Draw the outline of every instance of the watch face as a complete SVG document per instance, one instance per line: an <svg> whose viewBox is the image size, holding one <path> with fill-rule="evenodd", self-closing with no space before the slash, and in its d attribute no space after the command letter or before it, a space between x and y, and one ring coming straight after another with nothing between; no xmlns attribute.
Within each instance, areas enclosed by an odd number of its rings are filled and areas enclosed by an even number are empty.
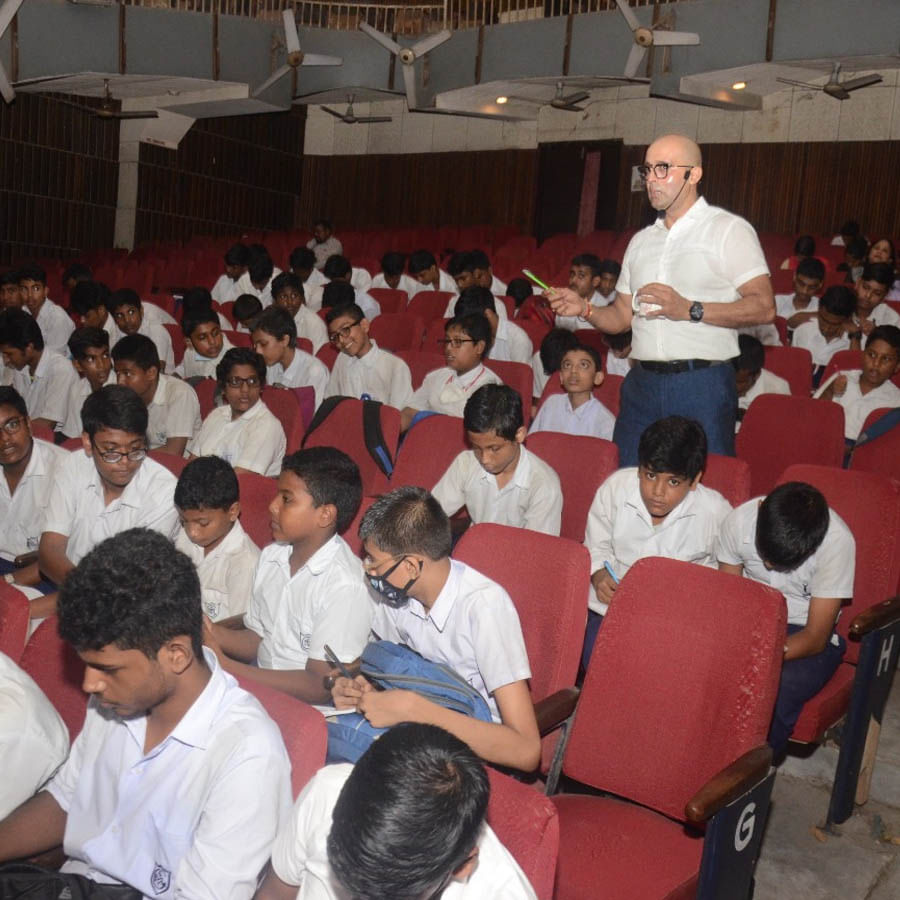
<svg viewBox="0 0 900 900"><path fill-rule="evenodd" d="M698 322L702 320L704 310L702 304L696 302L691 304L689 311L690 319L693 321Z"/></svg>

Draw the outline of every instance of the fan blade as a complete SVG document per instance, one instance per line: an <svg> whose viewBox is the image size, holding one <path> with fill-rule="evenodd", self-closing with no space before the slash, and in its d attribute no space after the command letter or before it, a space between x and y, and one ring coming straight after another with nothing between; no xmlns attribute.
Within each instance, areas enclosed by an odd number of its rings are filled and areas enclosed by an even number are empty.
<svg viewBox="0 0 900 900"><path fill-rule="evenodd" d="M884 78L879 74L864 76L846 81L841 83L841 87L846 91L852 91L882 82Z"/></svg>
<svg viewBox="0 0 900 900"><path fill-rule="evenodd" d="M317 54L305 54L301 64L304 66L337 66L342 65L343 61L341 57Z"/></svg>
<svg viewBox="0 0 900 900"><path fill-rule="evenodd" d="M652 31L653 43L658 46L677 46L700 45L700 38L698 34L682 32L660 30L660 31Z"/></svg>
<svg viewBox="0 0 900 900"><path fill-rule="evenodd" d="M823 89L826 94L837 100L845 100L850 98L850 94L841 85L837 84L829 83Z"/></svg>
<svg viewBox="0 0 900 900"><path fill-rule="evenodd" d="M355 122L362 123L376 123L391 122L393 117L387 116L372 116L370 117L358 117Z"/></svg>
<svg viewBox="0 0 900 900"><path fill-rule="evenodd" d="M616 0L616 4L631 30L634 31L640 27L640 23L631 8L627 3L626 0Z"/></svg>
<svg viewBox="0 0 900 900"><path fill-rule="evenodd" d="M576 104L590 97L589 92L582 91L567 95L559 98L563 103L569 106Z"/></svg>
<svg viewBox="0 0 900 900"><path fill-rule="evenodd" d="M24 0L7 0L0 8L0 36L3 35L19 8L22 4Z"/></svg>
<svg viewBox="0 0 900 900"><path fill-rule="evenodd" d="M565 111L571 111L580 112L584 111L585 107L578 106L574 105L567 104L565 105L558 105L554 108Z"/></svg>
<svg viewBox="0 0 900 900"><path fill-rule="evenodd" d="M411 110L417 106L417 77L415 69L413 65L402 65L402 71L405 88L408 107Z"/></svg>
<svg viewBox="0 0 900 900"><path fill-rule="evenodd" d="M287 54L300 52L300 43L293 11L292 9L284 9L282 15L286 50Z"/></svg>
<svg viewBox="0 0 900 900"><path fill-rule="evenodd" d="M421 114L454 116L463 117L485 119L504 122L511 122L532 121L534 120L517 117L498 115L462 110L451 110L439 108L415 108L408 111Z"/></svg>
<svg viewBox="0 0 900 900"><path fill-rule="evenodd" d="M111 115L111 118L120 119L145 119L158 118L158 112L154 110L150 111L130 111L116 112Z"/></svg>
<svg viewBox="0 0 900 900"><path fill-rule="evenodd" d="M285 65L280 68L252 92L251 96L256 97L262 94L292 70L290 66Z"/></svg>
<svg viewBox="0 0 900 900"><path fill-rule="evenodd" d="M338 119L343 120L344 118L344 114L325 106L321 106L321 110L328 113Z"/></svg>
<svg viewBox="0 0 900 900"><path fill-rule="evenodd" d="M547 100L543 100L513 95L507 95L508 102L516 102L532 104L532 105L539 106L545 105L551 101Z"/></svg>
<svg viewBox="0 0 900 900"><path fill-rule="evenodd" d="M395 55L399 54L402 48L398 44L385 34L381 32L364 22L360 22L357 27L390 52Z"/></svg>
<svg viewBox="0 0 900 900"><path fill-rule="evenodd" d="M15 97L15 93L3 67L0 63L0 95L7 104L12 103Z"/></svg>
<svg viewBox="0 0 900 900"><path fill-rule="evenodd" d="M639 69L643 61L646 54L646 48L634 43L629 53L624 72L625 76L631 78L636 77Z"/></svg>
<svg viewBox="0 0 900 900"><path fill-rule="evenodd" d="M429 36L411 47L413 53L416 58L423 56L435 48L448 40L453 34L447 29Z"/></svg>
<svg viewBox="0 0 900 900"><path fill-rule="evenodd" d="M823 90L825 86L817 85L781 77L776 77L776 81L793 86L814 90Z"/></svg>

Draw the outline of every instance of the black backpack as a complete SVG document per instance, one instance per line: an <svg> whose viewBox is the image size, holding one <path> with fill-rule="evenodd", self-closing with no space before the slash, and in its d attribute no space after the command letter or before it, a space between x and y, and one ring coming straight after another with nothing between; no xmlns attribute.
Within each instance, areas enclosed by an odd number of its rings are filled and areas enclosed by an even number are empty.
<svg viewBox="0 0 900 900"><path fill-rule="evenodd" d="M380 411L383 404L379 401L362 398L363 435L367 450L384 475L390 477L394 467L394 463L385 441L381 425ZM328 417L342 401L354 398L343 396L332 396L323 400L314 415L306 431L301 446L305 447L308 438Z"/></svg>

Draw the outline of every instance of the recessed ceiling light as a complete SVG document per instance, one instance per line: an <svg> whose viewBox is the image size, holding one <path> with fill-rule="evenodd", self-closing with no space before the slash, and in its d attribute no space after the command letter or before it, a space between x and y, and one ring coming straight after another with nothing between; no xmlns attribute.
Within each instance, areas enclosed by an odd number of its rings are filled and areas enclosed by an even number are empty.
<svg viewBox="0 0 900 900"><path fill-rule="evenodd" d="M508 103L508 97L504 96L498 96L496 99L496 103L499 105L503 105L507 103Z"/></svg>
<svg viewBox="0 0 900 900"><path fill-rule="evenodd" d="M732 84L732 89L736 91L744 90L747 86L747 82L743 81L738 81Z"/></svg>

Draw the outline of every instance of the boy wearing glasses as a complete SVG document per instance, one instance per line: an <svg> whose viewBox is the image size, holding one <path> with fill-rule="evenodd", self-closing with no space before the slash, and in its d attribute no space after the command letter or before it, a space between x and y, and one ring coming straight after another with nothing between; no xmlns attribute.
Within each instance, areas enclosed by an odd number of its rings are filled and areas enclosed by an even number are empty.
<svg viewBox="0 0 900 900"><path fill-rule="evenodd" d="M148 412L140 397L131 389L117 385L107 385L87 397L82 408L82 451L73 451L56 472L38 549L40 570L57 585L96 544L115 534L134 527L150 528L172 539L179 522L173 500L176 478L164 467L147 457L147 438ZM55 594L32 602L32 618L51 615L55 609Z"/></svg>
<svg viewBox="0 0 900 900"><path fill-rule="evenodd" d="M214 454L231 463L236 472L254 472L270 477L278 476L286 447L286 437L280 422L261 401L262 388L266 383L266 365L262 356L248 348L232 348L226 352L216 368L216 376L225 404L212 410L204 421L198 434L188 445L189 458Z"/></svg>
<svg viewBox="0 0 900 900"><path fill-rule="evenodd" d="M329 340L339 352L332 369L325 396L349 396L376 400L401 410L408 406L413 395L410 370L404 361L379 347L369 336L369 322L361 308L356 303L340 307L332 307L326 315Z"/></svg>

